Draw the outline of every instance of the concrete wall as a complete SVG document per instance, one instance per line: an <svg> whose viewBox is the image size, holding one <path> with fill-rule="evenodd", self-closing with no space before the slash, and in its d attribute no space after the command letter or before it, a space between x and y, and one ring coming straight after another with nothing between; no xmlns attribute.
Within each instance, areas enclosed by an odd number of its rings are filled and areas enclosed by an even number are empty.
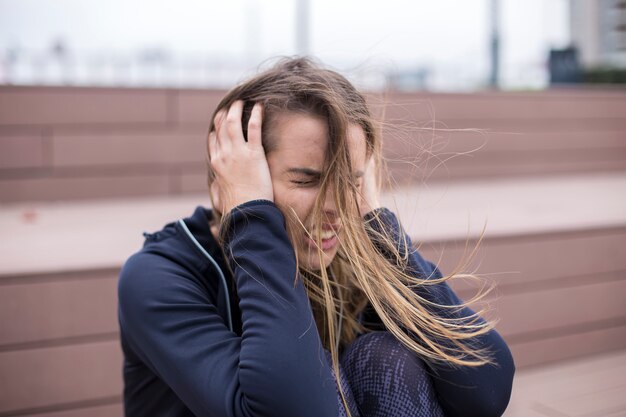
<svg viewBox="0 0 626 417"><path fill-rule="evenodd" d="M34 87L0 87L0 201L6 202L102 198L150 195L177 195L205 191L205 138L209 118L223 91ZM369 96L374 112L384 115L385 154L390 158L389 166L396 181L451 180L472 177L478 178L592 171L623 170L626 166L626 92L600 91L551 91L536 93L411 94L392 93L387 97Z"/></svg>

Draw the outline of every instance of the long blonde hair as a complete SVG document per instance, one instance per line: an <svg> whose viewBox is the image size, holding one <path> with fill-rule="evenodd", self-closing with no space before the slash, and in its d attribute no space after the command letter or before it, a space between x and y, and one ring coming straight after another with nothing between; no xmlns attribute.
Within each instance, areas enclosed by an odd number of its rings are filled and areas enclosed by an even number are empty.
<svg viewBox="0 0 626 417"><path fill-rule="evenodd" d="M299 264L296 280L302 278L309 297L323 346L330 351L335 375L339 375L339 351L368 330L359 321L359 316L370 303L387 330L401 343L425 361L473 367L493 362L490 352L472 346L472 339L491 330L495 323L480 319L482 310L467 318L453 314L486 294L481 292L468 303L451 306L436 304L423 297L417 289L441 283L453 277L476 277L456 271L442 278L422 276L409 268L408 261L412 248L408 247L404 236L393 236L376 211L366 222L359 214L360 190L353 178L347 137L348 127L354 123L362 128L366 138L367 156L375 159L377 168L383 166L381 130L371 114L365 99L346 78L334 71L323 68L307 58L284 58L267 70L234 87L219 103L211 120L220 109L227 109L237 100L245 101L243 121L244 135L253 103L263 102L264 116L262 137L266 155L276 147L271 135L272 124L279 113L296 112L322 117L328 124L329 143L325 157L325 167L314 209L316 235L312 236L289 207L280 207L287 220L288 232L294 243L296 231L303 228L317 243L320 265L325 265L320 247L323 217L321 213L327 192L331 192L336 203L337 216L344 231L338 253L328 267L317 271L306 269ZM209 164L208 182L210 187L214 177ZM338 383L339 390L349 414L344 392ZM451 314L436 314L436 309ZM209 130L215 130L212 121Z"/></svg>

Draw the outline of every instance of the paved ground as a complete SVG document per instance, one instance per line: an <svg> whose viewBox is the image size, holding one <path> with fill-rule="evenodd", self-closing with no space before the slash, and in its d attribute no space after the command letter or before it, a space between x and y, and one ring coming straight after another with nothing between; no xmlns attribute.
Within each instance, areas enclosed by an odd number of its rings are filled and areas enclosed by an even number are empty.
<svg viewBox="0 0 626 417"><path fill-rule="evenodd" d="M527 369L517 374L514 384L513 396L504 417L626 417L626 351L619 351L533 369Z"/></svg>
<svg viewBox="0 0 626 417"><path fill-rule="evenodd" d="M486 236L527 234L540 231L589 229L599 227L622 226L626 224L626 173L598 175L543 177L539 179L514 179L429 185L398 189L393 195L383 194L383 204L398 213L406 229L416 242L476 236L485 228ZM203 195L172 198L165 197L76 202L43 203L0 205L0 275L118 266L142 244L142 232L158 230L167 222L190 215L197 204L209 205L209 199Z"/></svg>

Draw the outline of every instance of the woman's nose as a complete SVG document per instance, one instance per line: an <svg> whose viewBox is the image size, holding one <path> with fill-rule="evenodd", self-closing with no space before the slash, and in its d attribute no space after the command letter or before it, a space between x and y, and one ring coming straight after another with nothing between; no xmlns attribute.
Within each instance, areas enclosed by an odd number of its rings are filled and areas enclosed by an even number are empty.
<svg viewBox="0 0 626 417"><path fill-rule="evenodd" d="M336 202L335 197L334 191L332 185L328 187L326 192L324 204L323 208L325 217L327 221L331 223L335 223L337 218Z"/></svg>
<svg viewBox="0 0 626 417"><path fill-rule="evenodd" d="M335 210L336 206L335 205L335 196L334 187L332 183L327 187L326 191L324 204L324 208Z"/></svg>

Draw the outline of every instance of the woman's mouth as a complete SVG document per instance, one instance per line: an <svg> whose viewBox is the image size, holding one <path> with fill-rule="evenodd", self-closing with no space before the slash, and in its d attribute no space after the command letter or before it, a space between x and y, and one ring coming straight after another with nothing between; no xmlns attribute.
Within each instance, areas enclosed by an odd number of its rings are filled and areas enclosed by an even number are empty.
<svg viewBox="0 0 626 417"><path fill-rule="evenodd" d="M338 241L337 235L339 230L331 229L327 230L322 230L320 234L321 241L320 248L325 251L331 249L337 245ZM307 245L312 248L316 248L317 246L314 239L307 236L306 241ZM315 236L315 233L312 233L311 236Z"/></svg>

